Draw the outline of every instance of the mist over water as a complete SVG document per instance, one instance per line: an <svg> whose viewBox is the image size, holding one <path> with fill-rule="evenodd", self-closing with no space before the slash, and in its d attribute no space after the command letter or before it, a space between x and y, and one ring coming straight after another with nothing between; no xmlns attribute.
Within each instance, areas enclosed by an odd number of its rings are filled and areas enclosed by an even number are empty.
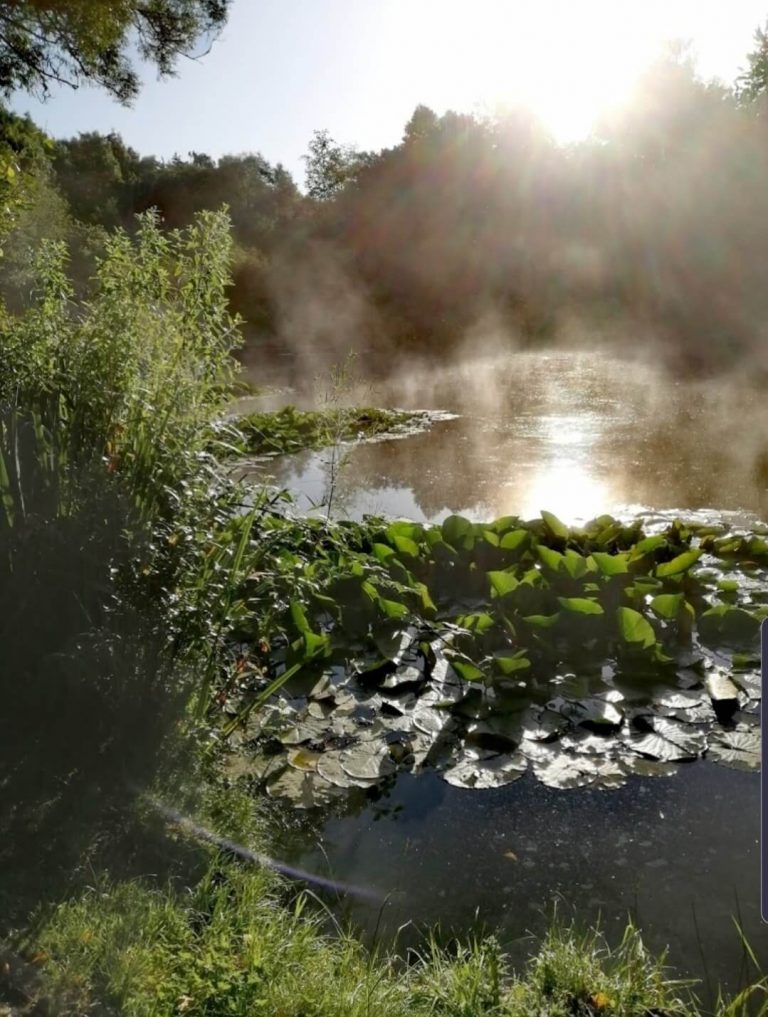
<svg viewBox="0 0 768 1017"><path fill-rule="evenodd" d="M401 440L360 444L349 450L334 508L336 516L358 518L370 512L436 521L455 511L479 520L514 514L529 518L546 509L575 524L604 513L652 515L660 511L735 513L736 522L768 518L768 400L745 379L736 375L726 380L680 379L646 363L582 351L519 352L433 370L403 370L395 377L348 396L353 403L364 395L377 405L445 410L458 416L435 423L428 431ZM298 494L300 509L322 500L328 480L324 453L305 453L266 466L275 483Z"/></svg>

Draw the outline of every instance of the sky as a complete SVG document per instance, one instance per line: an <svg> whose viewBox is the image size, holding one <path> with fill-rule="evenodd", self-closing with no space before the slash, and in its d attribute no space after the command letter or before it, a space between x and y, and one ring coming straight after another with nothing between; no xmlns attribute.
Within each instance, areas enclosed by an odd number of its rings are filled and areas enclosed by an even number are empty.
<svg viewBox="0 0 768 1017"><path fill-rule="evenodd" d="M182 59L176 78L159 80L152 66L143 68L144 87L133 107L127 110L95 88L55 89L45 104L19 94L12 104L57 138L91 130L116 131L138 152L166 158L195 151L213 155L258 151L272 163L282 162L302 183L302 159L314 130L326 129L340 142L375 151L398 143L413 109L422 102L441 114L447 109L489 112L500 106L526 105L536 112L559 140L569 142L584 136L597 116L622 99L666 38L690 40L701 74L731 83L745 63L755 29L768 18L768 0L647 0L642 4L600 0L233 0L229 22L210 52L198 61Z"/></svg>

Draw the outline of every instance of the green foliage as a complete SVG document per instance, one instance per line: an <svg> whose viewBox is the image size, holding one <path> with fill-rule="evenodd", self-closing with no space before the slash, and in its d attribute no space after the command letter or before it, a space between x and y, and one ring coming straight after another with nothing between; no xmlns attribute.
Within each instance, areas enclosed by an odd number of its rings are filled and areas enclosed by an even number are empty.
<svg viewBox="0 0 768 1017"><path fill-rule="evenodd" d="M171 75L178 56L189 53L199 39L208 40L220 30L226 19L229 0L152 0L151 4L134 0L107 6L97 0L24 0L4 7L0 14L0 91L8 96L18 88L45 95L54 82L77 87L83 83L96 83L122 102L129 103L139 91L139 80L131 59L131 49L135 44L141 57L155 64L161 75Z"/></svg>
<svg viewBox="0 0 768 1017"><path fill-rule="evenodd" d="M422 420L423 414L369 407L359 408L338 407L319 410L302 411L293 406L288 406L279 411L249 414L238 418L237 426L244 436L246 450L253 453L285 454L308 448L320 448L330 445L335 441L350 441L372 437L408 427Z"/></svg>
<svg viewBox="0 0 768 1017"><path fill-rule="evenodd" d="M607 1017L641 1017L654 1012L676 1017L695 1017L699 1013L688 984L669 979L662 960L649 956L635 927L628 927L620 944L612 950L598 932L581 933L556 922L521 971L513 972L495 940L474 938L445 950L431 937L405 970L392 955L367 952L355 938L342 932L332 939L321 932L322 919L301 896L285 907L285 893L266 873L245 871L218 860L204 879L184 894L139 883L101 884L56 911L39 938L39 956L44 957L41 985L62 1015L80 1013L100 1002L135 1017L188 1014L321 1015L329 1017L425 1017L529 1017L534 1013L547 1017L603 1014ZM740 1014L737 1002L720 1004L717 1017ZM760 982L749 991L759 993Z"/></svg>

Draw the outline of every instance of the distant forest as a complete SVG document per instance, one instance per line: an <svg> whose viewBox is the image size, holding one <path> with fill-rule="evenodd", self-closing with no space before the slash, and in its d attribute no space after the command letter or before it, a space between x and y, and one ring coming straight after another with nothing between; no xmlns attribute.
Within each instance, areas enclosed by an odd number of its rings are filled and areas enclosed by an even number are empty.
<svg viewBox="0 0 768 1017"><path fill-rule="evenodd" d="M72 271L83 293L107 229L135 229L137 213L156 208L163 228L184 227L200 209L229 207L235 243L231 305L244 319L245 359L252 366L281 364L288 376L338 360L354 347L369 372L386 372L394 363L556 343L600 345L659 357L673 369L706 372L729 369L746 358L768 374L768 103L762 90L701 80L684 51L670 51L645 73L630 104L599 124L589 141L559 146L530 114L519 110L486 117L416 108L398 145L378 152L359 152L318 131L308 145L305 193L281 165L272 166L258 154L231 155L215 160L200 152L167 161L135 152L115 134L88 133L66 140L45 139L30 122L2 112L2 138L25 137L24 160L33 184L16 215L0 267L0 284L9 308L19 308L29 299L31 253L44 235L68 241Z"/></svg>

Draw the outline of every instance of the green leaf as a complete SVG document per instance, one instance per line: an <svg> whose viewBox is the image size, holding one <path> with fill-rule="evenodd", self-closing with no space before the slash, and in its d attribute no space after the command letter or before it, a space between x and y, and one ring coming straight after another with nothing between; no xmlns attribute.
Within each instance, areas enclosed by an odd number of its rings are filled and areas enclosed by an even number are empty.
<svg viewBox="0 0 768 1017"><path fill-rule="evenodd" d="M679 573L687 571L700 557L702 553L699 549L691 549L675 557L671 561L659 564L655 569L657 577L666 577L675 575Z"/></svg>
<svg viewBox="0 0 768 1017"><path fill-rule="evenodd" d="M473 662L459 660L454 658L451 662L453 668L462 679L468 681L478 681L485 679L485 675Z"/></svg>
<svg viewBox="0 0 768 1017"><path fill-rule="evenodd" d="M427 586L423 583L417 582L414 587L421 601L422 610L429 615L436 613L436 607L431 597Z"/></svg>
<svg viewBox="0 0 768 1017"><path fill-rule="evenodd" d="M459 515L450 515L442 522L441 529L445 541L455 547L460 546L465 539L472 536L474 531L473 524L467 519Z"/></svg>
<svg viewBox="0 0 768 1017"><path fill-rule="evenodd" d="M604 614L603 607L595 600L584 598L575 597L571 598L559 597L558 599L560 603L565 609L574 613L585 615L600 615Z"/></svg>
<svg viewBox="0 0 768 1017"><path fill-rule="evenodd" d="M611 554L603 552L593 552L591 556L603 576L611 576L628 573L628 556L626 553L616 554Z"/></svg>
<svg viewBox="0 0 768 1017"><path fill-rule="evenodd" d="M419 548L415 541L409 537L397 534L393 534L391 538L398 552L413 557L419 557Z"/></svg>
<svg viewBox="0 0 768 1017"><path fill-rule="evenodd" d="M582 577L590 569L588 560L577 552L571 549L566 549L563 558L563 564L565 569L572 578L577 579Z"/></svg>
<svg viewBox="0 0 768 1017"><path fill-rule="evenodd" d="M293 623L298 631L303 633L309 631L310 627L306 615L304 608L299 602L295 601L290 604L290 612Z"/></svg>
<svg viewBox="0 0 768 1017"><path fill-rule="evenodd" d="M493 659L498 668L503 674L508 675L520 671L529 669L531 665L530 660L522 656L517 655L513 657L506 657L498 656Z"/></svg>
<svg viewBox="0 0 768 1017"><path fill-rule="evenodd" d="M379 598L379 602L381 607L386 616L391 619L400 619L410 614L407 606L401 603L383 598Z"/></svg>
<svg viewBox="0 0 768 1017"><path fill-rule="evenodd" d="M395 556L395 550L390 546L379 543L374 543L372 546L373 553L380 562L385 563L390 559Z"/></svg>
<svg viewBox="0 0 768 1017"><path fill-rule="evenodd" d="M483 537L486 542L495 547L498 547L500 542L498 535L491 530L485 529L487 530L483 530Z"/></svg>
<svg viewBox="0 0 768 1017"><path fill-rule="evenodd" d="M489 571L488 575L491 585L497 596L502 597L507 595L516 589L519 584L519 582L513 574L503 571Z"/></svg>
<svg viewBox="0 0 768 1017"><path fill-rule="evenodd" d="M620 607L617 611L617 617L620 633L626 642L634 644L640 644L645 648L653 646L656 641L656 635L650 624L640 613L630 608Z"/></svg>
<svg viewBox="0 0 768 1017"><path fill-rule="evenodd" d="M672 619L677 617L683 606L684 602L684 596L681 592L677 594L662 594L653 598L650 605L653 611L660 617L667 619Z"/></svg>
<svg viewBox="0 0 768 1017"><path fill-rule="evenodd" d="M517 529L504 534L501 539L499 545L502 550L515 550L525 541L528 536L528 531L521 529Z"/></svg>
<svg viewBox="0 0 768 1017"><path fill-rule="evenodd" d="M538 543L536 550L542 563L554 572L559 571L561 566L564 561L564 556L558 551L551 549L544 545Z"/></svg>
<svg viewBox="0 0 768 1017"><path fill-rule="evenodd" d="M525 616L523 621L537 628L549 628L554 626L561 616L559 612L549 615L536 614Z"/></svg>
<svg viewBox="0 0 768 1017"><path fill-rule="evenodd" d="M461 616L458 618L456 623L461 627L481 634L487 631L493 627L495 623L493 617L485 612L479 612Z"/></svg>
<svg viewBox="0 0 768 1017"><path fill-rule="evenodd" d="M553 514L546 511L542 511L541 516L547 528L553 536L563 540L567 540L569 536L569 528Z"/></svg>

